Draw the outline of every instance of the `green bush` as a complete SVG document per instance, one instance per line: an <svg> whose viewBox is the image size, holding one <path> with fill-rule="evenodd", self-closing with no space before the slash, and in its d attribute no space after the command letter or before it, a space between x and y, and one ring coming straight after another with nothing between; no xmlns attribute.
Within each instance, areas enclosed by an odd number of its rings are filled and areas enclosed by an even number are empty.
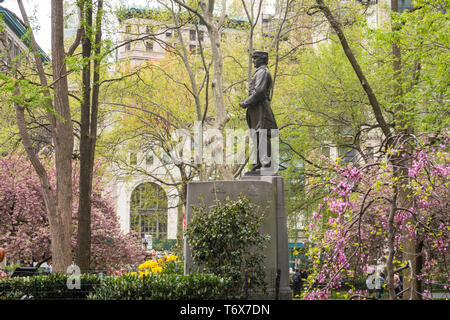
<svg viewBox="0 0 450 320"><path fill-rule="evenodd" d="M168 239L154 238L152 244L152 249L154 249L157 251L171 250L176 244L176 240L172 239Z"/></svg>
<svg viewBox="0 0 450 320"><path fill-rule="evenodd" d="M52 274L45 276L40 276L0 279L0 300L11 300L24 299L45 300L54 299L61 300L65 299L76 300L84 299L95 300L156 300L160 299L169 300L213 299L229 299L234 297L230 291L229 280L210 274L191 274L186 276L177 274L152 275L141 278L135 275L128 274L119 276L81 275L80 281L81 289L69 289L67 285L68 275Z"/></svg>
<svg viewBox="0 0 450 320"><path fill-rule="evenodd" d="M204 207L194 208L193 217L186 230L186 238L192 250L192 257L195 264L201 266L203 272L214 274L231 279L231 284L234 292L246 298L249 291L255 289L266 289L264 259L263 253L270 238L269 235L260 233L263 219L263 214L259 207L251 203L248 198L241 196L235 201L228 198L222 202L217 201L217 205L206 210Z"/></svg>
<svg viewBox="0 0 450 320"><path fill-rule="evenodd" d="M96 275L85 274L80 276L80 289L69 289L67 285L68 276L60 274L51 274L49 275L43 275L28 277L21 277L6 279L0 279L0 299L5 299L9 300L14 299L29 299L44 300L55 299L59 300L64 299L85 299L88 294L93 290L93 288L101 283L101 278Z"/></svg>
<svg viewBox="0 0 450 320"><path fill-rule="evenodd" d="M178 260L165 262L165 265L163 269L163 274L174 274L183 275L184 273L184 258L181 256L177 256L177 259Z"/></svg>
<svg viewBox="0 0 450 320"><path fill-rule="evenodd" d="M108 277L104 279L103 283L95 288L95 293L89 295L88 299L95 300L185 300L200 299L204 300L213 299L226 299L235 298L229 290L229 284L228 280L209 274L195 274L193 273L186 276L173 274L161 275L152 275L141 279L136 276L129 275L118 277Z"/></svg>

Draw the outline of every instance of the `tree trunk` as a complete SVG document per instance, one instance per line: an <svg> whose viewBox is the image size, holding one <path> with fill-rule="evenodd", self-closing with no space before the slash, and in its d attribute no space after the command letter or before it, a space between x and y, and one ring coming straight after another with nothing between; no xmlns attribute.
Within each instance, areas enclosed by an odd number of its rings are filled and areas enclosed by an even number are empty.
<svg viewBox="0 0 450 320"><path fill-rule="evenodd" d="M82 45L82 56L86 61L82 71L83 95L81 106L80 154L79 202L78 213L77 256L77 264L83 273L87 272L90 266L91 246L91 212L92 194L93 172L97 131L98 100L99 96L100 63L101 33L101 24L103 5L103 1L99 0L96 17L95 36L94 38L93 25L92 0L87 0L84 5L84 29ZM94 39L94 65L93 80L91 84L91 58L93 51L92 39Z"/></svg>
<svg viewBox="0 0 450 320"><path fill-rule="evenodd" d="M405 234L403 242L403 249L402 260L409 263L410 267L403 271L403 289L410 288L408 292L402 296L404 300L418 300L422 299L422 286L421 282L416 276L421 273L422 266L422 243L413 235ZM411 189L407 188L402 188L399 193L399 202L403 208L410 208L412 205ZM399 181L403 183L407 183L407 170L403 168L403 176ZM414 218L411 218L404 222L414 224ZM404 232L409 233L406 229Z"/></svg>
<svg viewBox="0 0 450 320"><path fill-rule="evenodd" d="M219 29L225 18L226 0L222 0L221 16L218 23L214 16L214 11L215 1L198 1L199 9L196 9L179 0L173 0L179 5L196 15L204 21L207 28L211 46L212 59L213 65L213 76L212 89L216 114L214 126L217 129L222 133L229 118L226 111L223 89L223 60L221 48L221 39ZM226 163L226 152L224 152L224 160L222 164L217 164L217 166L223 179L229 180L233 180L234 178L231 168Z"/></svg>
<svg viewBox="0 0 450 320"><path fill-rule="evenodd" d="M222 79L223 71L223 61L220 42L220 36L218 28L211 28L209 34L211 42L213 63L214 68L213 75L213 81L212 86L216 113L215 126L219 131L223 132L225 126L229 119L229 118L226 112L225 103L223 92L223 83ZM219 171L223 179L228 180L235 180L231 169L226 162L226 151L224 147L223 158L223 164L218 164Z"/></svg>
<svg viewBox="0 0 450 320"><path fill-rule="evenodd" d="M213 90L216 115L216 123L217 129L222 130L228 120L226 112L224 97L223 92L223 60L222 56L220 40L220 36L218 28L214 27L209 27L208 29L211 43L211 47L213 63L214 68L213 71L213 75L212 90Z"/></svg>
<svg viewBox="0 0 450 320"><path fill-rule="evenodd" d="M21 138L28 156L40 180L43 197L50 224L52 261L54 272L65 273L72 260L72 246L71 242L72 228L72 168L73 134L68 95L67 75L66 71L63 32L63 5L62 0L52 0L51 7L51 14L52 30L51 34L52 52L52 62L54 86L54 92L53 103L48 92L44 92L49 97L48 105L49 109L53 108L62 119L57 120L49 111L48 116L52 129L52 136L55 149L56 183L56 193L52 190L47 173L34 152L30 141L25 119L23 106L16 105L16 114ZM49 87L40 56L37 50L37 45L32 31L30 31L31 46L41 84L45 88ZM28 18L22 1L18 0L17 2L26 26L31 30Z"/></svg>
<svg viewBox="0 0 450 320"><path fill-rule="evenodd" d="M80 165L79 188L78 222L76 262L82 273L87 272L90 264L91 204L91 194L92 186L91 182L90 157L91 152L90 131L91 95L91 63L92 45L91 41L92 35L92 1L87 0L84 5L84 9L82 13L83 20L82 53L84 61L82 72L82 97L80 109L81 113L80 130Z"/></svg>
<svg viewBox="0 0 450 320"><path fill-rule="evenodd" d="M61 116L62 120L56 122L56 127L53 135L55 150L56 178L56 215L54 223L52 225L52 253L54 269L57 272L66 272L67 267L72 263L72 245L71 241L72 229L72 165L73 143L73 130L68 95L67 73L65 62L64 39L63 0L52 0L51 7L52 33L51 31L52 49L52 62L54 86L54 107L56 112Z"/></svg>
<svg viewBox="0 0 450 320"><path fill-rule="evenodd" d="M40 180L40 183L45 206L49 220L50 230L56 228L52 225L55 223L56 211L56 207L55 198L49 180L47 173L45 169L39 160L35 153L27 128L26 123L24 112L25 108L15 103L16 113L16 117L20 135L28 157L33 166ZM53 260L57 259L57 256Z"/></svg>
<svg viewBox="0 0 450 320"><path fill-rule="evenodd" d="M395 113L395 118L397 130L402 135L399 142L402 143L405 137L407 137L412 133L412 129L403 116L404 106L400 100L403 96L402 81L402 60L400 44L398 38L394 37L392 48L393 61L394 97L398 106ZM404 251L403 256L403 260L410 261L410 269L404 270L404 288L410 288L409 294L403 295L404 299L421 299L421 286L416 276L419 274L422 267L417 258L418 245L416 239L406 236L403 245ZM398 185L408 185L408 173L407 168L411 166L410 159L406 159L395 161L393 165L399 165ZM406 187L401 187L399 191L399 203L402 208L411 208L411 189ZM391 0L391 12L398 12L398 0ZM399 31L399 27L392 23L392 32L395 33ZM413 223L413 217L405 223L409 222ZM407 154L412 152L412 150L408 150Z"/></svg>
<svg viewBox="0 0 450 320"><path fill-rule="evenodd" d="M219 28L214 20L212 10L209 10L205 15L205 19L210 40L213 64L213 78L212 87L216 117L214 127L222 133L229 118L226 111L223 89L223 60L221 46L221 39L219 31ZM224 148L223 156L224 154L223 163L218 165L219 171L223 179L228 180L235 180L231 169L226 162L226 153Z"/></svg>
<svg viewBox="0 0 450 320"><path fill-rule="evenodd" d="M397 200L398 190L397 186L394 186L392 191L393 195L391 206L388 218L388 229L387 233L388 247L388 255L386 263L387 275L386 274L387 280L387 285L389 297L390 301L395 299L394 280L394 269L393 262L395 251L394 252L395 229L394 221L395 215L397 208Z"/></svg>

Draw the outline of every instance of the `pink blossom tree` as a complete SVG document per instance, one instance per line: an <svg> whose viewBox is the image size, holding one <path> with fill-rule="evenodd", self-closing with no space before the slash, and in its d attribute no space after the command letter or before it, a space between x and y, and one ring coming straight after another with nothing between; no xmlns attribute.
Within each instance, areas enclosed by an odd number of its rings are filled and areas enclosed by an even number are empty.
<svg viewBox="0 0 450 320"><path fill-rule="evenodd" d="M308 254L312 265L308 288L304 295L304 299L328 299L334 290L341 290L344 279L365 279L372 272L371 265L383 265L391 273L409 269L412 277L417 281L420 292L414 292L426 299L430 296L423 286L437 280L444 283L446 290L449 288L450 275L448 267L449 256L448 247L450 231L450 219L448 213L450 156L448 149L450 139L445 135L439 139L429 140L425 135L401 140L416 144L415 148L398 144L396 150L389 150L383 158L363 166L354 166L353 164L329 163L334 173L325 183L331 186L330 195L325 198L313 215L309 228ZM399 180L388 163L391 157L400 157L412 160L408 165L408 183L399 185ZM414 253L418 270L412 270L412 261L403 258L408 256L403 245L407 239L412 239L418 243L418 250ZM409 207L402 207L397 198L400 189L408 189L412 198ZM349 298L367 297L367 290L356 290L352 286L347 293ZM412 297L414 288L405 287L402 294ZM409 150L415 151L407 155Z"/></svg>
<svg viewBox="0 0 450 320"><path fill-rule="evenodd" d="M49 223L41 193L39 180L28 160L22 155L11 155L7 157L0 158L0 246L6 249L8 259L12 262L20 261L24 264L30 264L34 261L41 261L50 256L50 245L51 241ZM135 233L124 234L120 229L120 225L110 198L103 190L100 174L95 176L92 197L92 220L91 224L92 236L92 242L91 246L92 254L91 269L100 270L107 270L127 266L134 266L142 262L145 256L140 240ZM73 201L72 219L74 231L72 237L72 251L76 248L77 207L79 202ZM78 163L74 163L73 169L74 181L78 181L79 169ZM47 169L51 178L51 183L55 184L54 173L49 164ZM74 186L74 199L78 199L77 186Z"/></svg>

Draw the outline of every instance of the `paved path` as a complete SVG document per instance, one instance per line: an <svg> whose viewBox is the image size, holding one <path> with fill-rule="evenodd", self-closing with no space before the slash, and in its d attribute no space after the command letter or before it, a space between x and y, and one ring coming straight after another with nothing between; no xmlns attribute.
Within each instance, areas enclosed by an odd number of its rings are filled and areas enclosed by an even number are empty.
<svg viewBox="0 0 450 320"><path fill-rule="evenodd" d="M450 299L450 293L446 292L432 292L432 299L440 299L445 298Z"/></svg>

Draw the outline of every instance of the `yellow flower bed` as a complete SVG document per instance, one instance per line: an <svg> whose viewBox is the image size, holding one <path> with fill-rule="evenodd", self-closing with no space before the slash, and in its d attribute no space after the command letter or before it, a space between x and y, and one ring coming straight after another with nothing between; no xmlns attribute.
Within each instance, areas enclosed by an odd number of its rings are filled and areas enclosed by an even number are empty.
<svg viewBox="0 0 450 320"><path fill-rule="evenodd" d="M159 258L156 260L148 260L138 266L139 271L139 275L137 272L132 272L129 274L134 275L138 275L140 279L144 276L147 276L151 274L160 274L164 271L163 270L167 265L167 263L172 261L177 262L178 258L176 255L171 254L169 255L165 254L164 257Z"/></svg>

